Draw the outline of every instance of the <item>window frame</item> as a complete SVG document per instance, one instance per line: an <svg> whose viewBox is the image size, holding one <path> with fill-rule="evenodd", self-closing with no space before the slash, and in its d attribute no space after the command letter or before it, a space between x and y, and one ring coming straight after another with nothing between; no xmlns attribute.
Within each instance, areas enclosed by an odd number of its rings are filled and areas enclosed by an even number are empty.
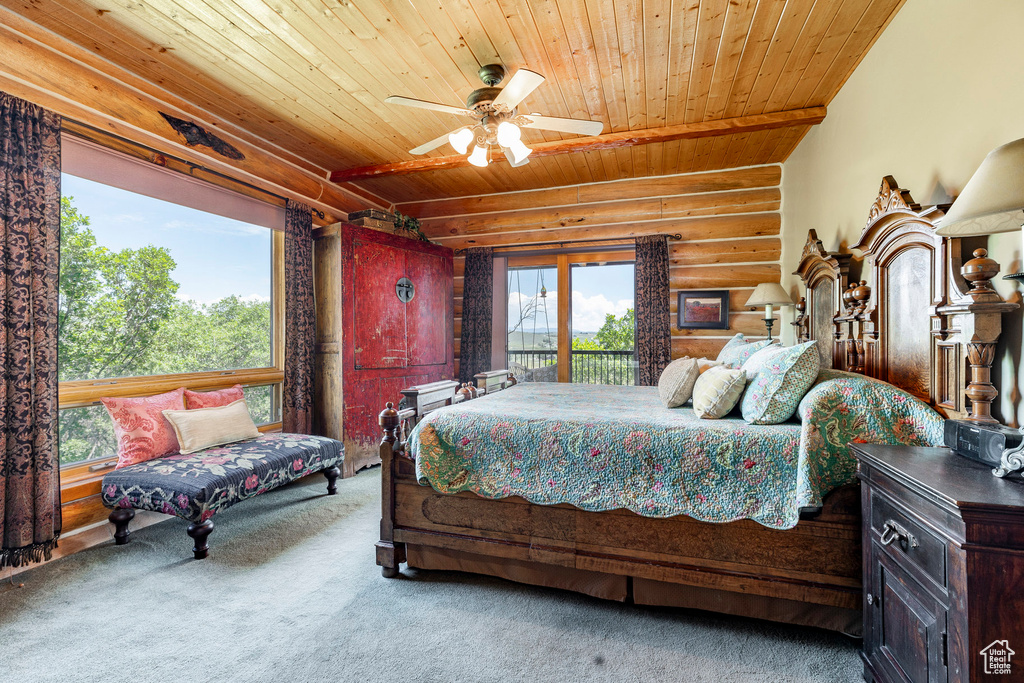
<svg viewBox="0 0 1024 683"><path fill-rule="evenodd" d="M516 255L515 252L495 254L507 260L506 266L507 270L525 267L555 267L557 271L557 291L572 291L571 274L572 265L602 263L636 263L635 248L604 251L576 251L560 250L537 254ZM572 383L571 364L572 342L571 317L571 297L558 296L557 324L558 337L557 344L558 383ZM507 307L504 313L504 329L508 330ZM508 351L506 341L506 359Z"/></svg>
<svg viewBox="0 0 1024 683"><path fill-rule="evenodd" d="M105 379L63 381L58 383L58 410L100 405L100 397L139 397L150 396L183 387L196 391L208 391L226 388L239 384L245 387L272 386L274 413L281 413L284 373L284 229L266 228L272 232L271 249L271 367L202 372L122 377ZM117 455L62 465L60 469L62 505L81 502L93 496L98 496L102 475L116 465ZM281 431L282 422L278 421L257 425L260 433Z"/></svg>

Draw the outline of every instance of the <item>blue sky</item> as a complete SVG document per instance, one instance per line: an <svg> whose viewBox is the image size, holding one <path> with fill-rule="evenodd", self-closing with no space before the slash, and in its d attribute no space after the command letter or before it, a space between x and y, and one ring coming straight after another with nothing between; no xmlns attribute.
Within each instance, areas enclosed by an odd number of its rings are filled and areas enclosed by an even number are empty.
<svg viewBox="0 0 1024 683"><path fill-rule="evenodd" d="M574 266L572 270L572 313L573 333L596 332L603 324L607 313L619 316L633 306L634 290L634 271L632 263L585 266ZM554 330L557 326L557 272L555 268L522 269L517 272L511 269L508 308L509 326L514 325L520 316L520 307L537 294L541 275L548 294L544 302L548 311L549 329ZM542 307L536 319L536 330L540 332L545 329L544 312ZM525 331L532 332L534 328L534 318L526 322Z"/></svg>
<svg viewBox="0 0 1024 683"><path fill-rule="evenodd" d="M130 192L67 174L62 174L62 195L73 198L73 205L90 220L90 225L98 244L114 251L151 245L168 248L177 265L171 276L180 284L177 297L210 304L232 294L248 299L269 300L271 292L271 230Z"/></svg>

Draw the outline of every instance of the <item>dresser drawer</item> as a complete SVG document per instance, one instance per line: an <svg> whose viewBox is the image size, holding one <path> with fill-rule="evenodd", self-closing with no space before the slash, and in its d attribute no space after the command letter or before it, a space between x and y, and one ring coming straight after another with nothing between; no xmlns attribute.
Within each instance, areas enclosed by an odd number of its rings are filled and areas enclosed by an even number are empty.
<svg viewBox="0 0 1024 683"><path fill-rule="evenodd" d="M901 563L905 559L907 563L915 566L942 587L946 587L946 542L932 531L915 521L903 509L872 491L871 498L871 529L878 543L882 547Z"/></svg>

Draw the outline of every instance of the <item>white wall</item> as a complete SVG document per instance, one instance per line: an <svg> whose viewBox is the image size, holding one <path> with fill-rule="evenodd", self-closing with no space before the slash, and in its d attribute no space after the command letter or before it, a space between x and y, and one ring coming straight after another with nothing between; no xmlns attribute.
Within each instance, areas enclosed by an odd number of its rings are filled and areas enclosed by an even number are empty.
<svg viewBox="0 0 1024 683"><path fill-rule="evenodd" d="M812 129L783 166L783 263L794 268L784 268L783 284L796 294L798 279L785 271L794 269L809 229L814 228L827 250L846 249L858 240L883 176L892 175L922 206L947 201L956 196L991 149L1024 135L1024 3L1015 0L908 0L830 105L825 121ZM1020 369L1022 317L1019 312L1004 317L1004 332L994 381L1001 394L1002 406L994 406L998 418L1015 425L1024 419L1019 387L1024 381ZM990 254L1002 265L1002 274L1021 270L1021 241L1018 232L989 237ZM1005 297L1019 300L1015 285L1000 280L997 286Z"/></svg>

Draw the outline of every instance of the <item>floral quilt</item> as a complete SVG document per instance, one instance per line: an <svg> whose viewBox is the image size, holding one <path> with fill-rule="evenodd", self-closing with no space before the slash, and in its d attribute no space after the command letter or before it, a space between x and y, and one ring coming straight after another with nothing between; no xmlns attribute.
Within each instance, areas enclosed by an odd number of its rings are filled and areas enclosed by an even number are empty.
<svg viewBox="0 0 1024 683"><path fill-rule="evenodd" d="M568 503L585 510L600 511L624 508L647 517L687 516L712 523L749 518L771 528L784 529L796 526L801 509L820 507L824 494L855 479L856 460L846 452L848 442L936 445L942 442L942 418L924 403L891 385L855 374L824 371L800 404L797 421L773 425L749 425L737 415L720 420L699 420L689 405L669 410L660 402L656 387L529 383L428 414L409 435L409 452L415 457L418 480L443 493L472 492L487 498L518 496L537 504Z"/></svg>
<svg viewBox="0 0 1024 683"><path fill-rule="evenodd" d="M335 466L340 466L345 457L342 442L324 437L283 433L269 433L250 440L208 449L188 455L176 454L154 459L117 469L104 476L101 491L102 502L109 508L124 507L161 512L195 522L205 521L216 513L236 503L307 475Z"/></svg>

